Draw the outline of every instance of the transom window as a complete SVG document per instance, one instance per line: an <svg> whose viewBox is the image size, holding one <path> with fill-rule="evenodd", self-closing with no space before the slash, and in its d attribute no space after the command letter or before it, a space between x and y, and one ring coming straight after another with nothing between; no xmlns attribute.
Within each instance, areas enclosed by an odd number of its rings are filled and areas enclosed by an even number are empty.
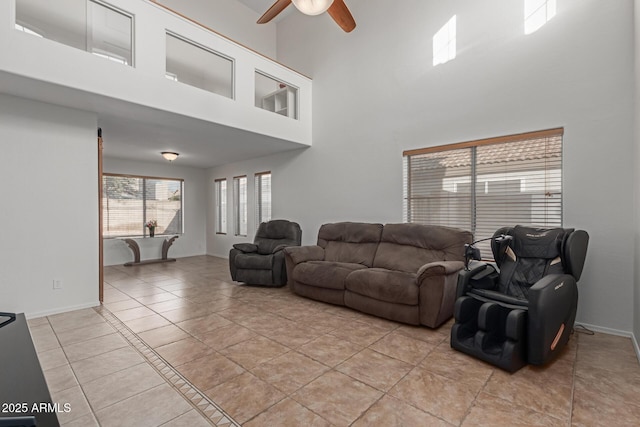
<svg viewBox="0 0 640 427"><path fill-rule="evenodd" d="M525 34L531 34L539 29L555 16L556 12L556 0L524 0L524 18Z"/></svg>
<svg viewBox="0 0 640 427"><path fill-rule="evenodd" d="M456 46L457 32L456 23L457 19L455 14L433 37L433 64L434 66L448 62L456 57Z"/></svg>
<svg viewBox="0 0 640 427"><path fill-rule="evenodd" d="M409 222L456 227L471 231L476 239L488 238L500 227L517 225L562 226L562 141L563 129L550 130L408 151L404 151L404 221ZM482 249L483 256L490 256L487 243Z"/></svg>
<svg viewBox="0 0 640 427"><path fill-rule="evenodd" d="M146 225L149 221L156 221L157 225L155 231L155 235L180 234L184 233L183 206L184 181L180 179L108 174L103 174L103 234L104 238L115 237L129 237L146 236L148 232Z"/></svg>

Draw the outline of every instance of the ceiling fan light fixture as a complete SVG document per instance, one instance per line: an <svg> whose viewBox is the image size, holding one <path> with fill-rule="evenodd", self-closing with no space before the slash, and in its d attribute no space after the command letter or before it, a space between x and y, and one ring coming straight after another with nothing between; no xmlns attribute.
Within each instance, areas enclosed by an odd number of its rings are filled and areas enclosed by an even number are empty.
<svg viewBox="0 0 640 427"><path fill-rule="evenodd" d="M164 158L170 162L171 162L176 159L179 155L179 154L174 152L170 152L164 151L166 152L161 152L161 154L163 157Z"/></svg>
<svg viewBox="0 0 640 427"><path fill-rule="evenodd" d="M292 0L293 4L298 10L304 14L313 16L318 15L327 11L333 2L333 0Z"/></svg>

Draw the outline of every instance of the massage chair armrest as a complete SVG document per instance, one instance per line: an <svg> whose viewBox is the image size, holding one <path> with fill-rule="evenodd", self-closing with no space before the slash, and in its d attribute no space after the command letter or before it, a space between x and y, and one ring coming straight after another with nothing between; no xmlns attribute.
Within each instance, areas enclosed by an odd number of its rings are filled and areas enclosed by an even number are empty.
<svg viewBox="0 0 640 427"><path fill-rule="evenodd" d="M469 270L463 270L459 273L456 292L456 299L465 295L473 287L482 289L495 290L498 282L498 273L494 265L476 261L472 261L469 266Z"/></svg>
<svg viewBox="0 0 640 427"><path fill-rule="evenodd" d="M540 313L544 316L544 312L548 310L552 311L556 308L561 307L571 302L577 294L577 284L574 277L568 274L551 274L544 277L534 284L529 290L528 296L529 304L529 311L534 310Z"/></svg>
<svg viewBox="0 0 640 427"><path fill-rule="evenodd" d="M283 250L287 259L291 261L295 265L308 261L320 261L324 260L324 249L319 246L314 245L312 246L286 246Z"/></svg>
<svg viewBox="0 0 640 427"><path fill-rule="evenodd" d="M550 355L556 348L559 339L568 339L568 335L573 327L573 322L577 305L578 295L577 283L572 275L566 274L553 274L544 277L530 288L528 296L529 303L528 310L528 349L530 363L540 364L549 359Z"/></svg>

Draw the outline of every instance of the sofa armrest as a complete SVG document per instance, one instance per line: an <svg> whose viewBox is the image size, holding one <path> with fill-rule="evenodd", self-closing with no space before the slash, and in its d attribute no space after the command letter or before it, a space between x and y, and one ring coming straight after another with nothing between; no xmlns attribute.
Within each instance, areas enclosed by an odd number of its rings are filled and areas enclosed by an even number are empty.
<svg viewBox="0 0 640 427"><path fill-rule="evenodd" d="M416 281L419 286L427 277L437 275L447 275L456 274L464 268L464 263L460 261L438 261L424 264L418 271Z"/></svg>
<svg viewBox="0 0 640 427"><path fill-rule="evenodd" d="M319 246L289 246L284 248L283 250L287 258L295 265L303 262L310 261L319 261L324 260L324 249Z"/></svg>
<svg viewBox="0 0 640 427"><path fill-rule="evenodd" d="M452 317L456 296L456 288L458 272L464 268L464 263L461 261L438 261L423 265L418 271L416 275L416 283L419 287L420 323L433 328L437 327Z"/></svg>

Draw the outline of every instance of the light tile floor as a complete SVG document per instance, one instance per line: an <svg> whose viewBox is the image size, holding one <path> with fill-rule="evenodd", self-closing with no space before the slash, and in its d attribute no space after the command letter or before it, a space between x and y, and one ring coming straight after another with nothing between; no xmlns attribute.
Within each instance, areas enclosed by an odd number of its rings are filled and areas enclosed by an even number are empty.
<svg viewBox="0 0 640 427"><path fill-rule="evenodd" d="M72 412L59 415L63 426L158 426L241 425L252 426L517 426L640 426L640 367L629 338L600 334L575 334L559 359L544 368L526 367L512 375L452 350L449 345L450 322L436 330L404 325L293 295L287 288L257 288L231 282L226 259L204 256L179 259L176 263L131 267L106 267L104 308L81 310L28 321L54 401L71 404Z"/></svg>

